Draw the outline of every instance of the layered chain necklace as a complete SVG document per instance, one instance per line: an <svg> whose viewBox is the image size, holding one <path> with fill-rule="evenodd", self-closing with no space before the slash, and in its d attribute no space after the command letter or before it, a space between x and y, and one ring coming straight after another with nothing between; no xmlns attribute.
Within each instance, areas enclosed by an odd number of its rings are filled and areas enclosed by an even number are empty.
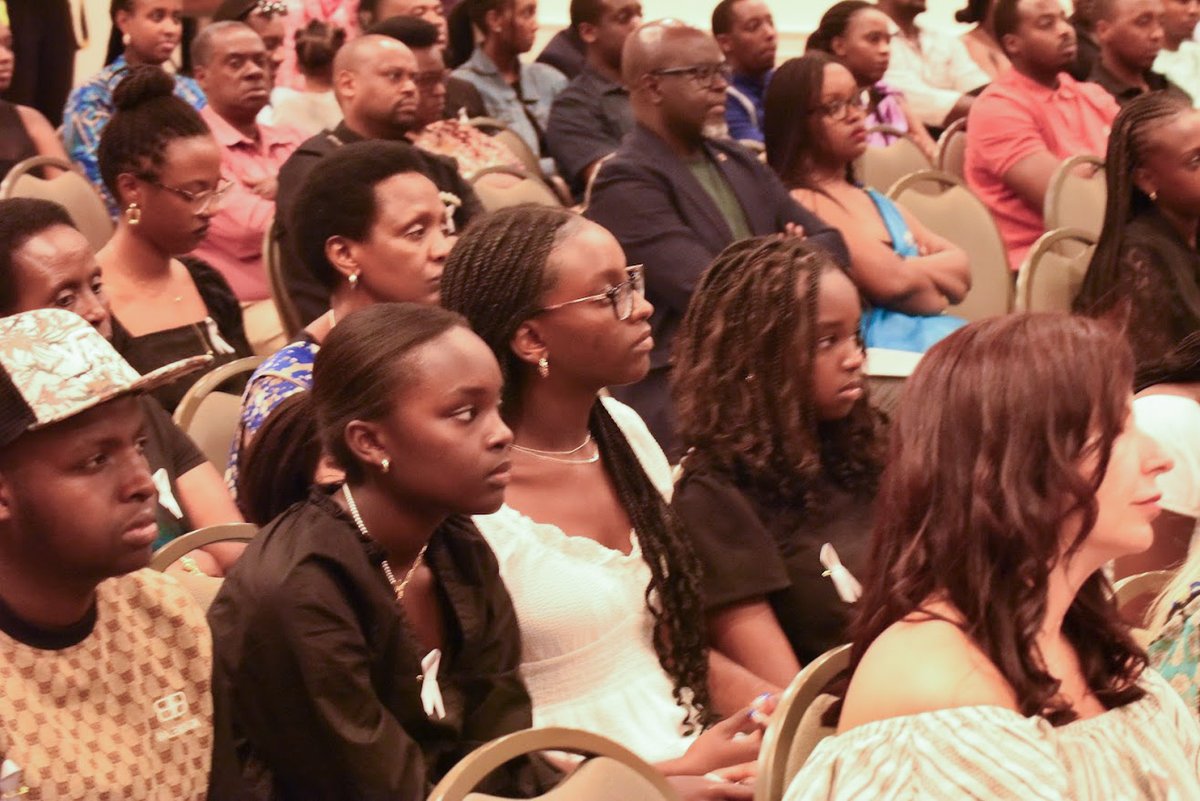
<svg viewBox="0 0 1200 801"><path fill-rule="evenodd" d="M411 566L402 580L398 581L386 557L382 563L382 569L393 590L398 604L403 601L406 589L416 571L422 563L429 544L427 541L420 549ZM368 540L372 539L359 511L348 484L344 483L342 487L343 493L353 519L362 536Z"/></svg>
<svg viewBox="0 0 1200 801"><path fill-rule="evenodd" d="M579 446L565 451L549 451L530 448L513 443L511 449L545 460L567 464L590 464L598 461L600 454L597 447L592 454L583 458L568 458L578 453L593 442L590 432Z"/></svg>

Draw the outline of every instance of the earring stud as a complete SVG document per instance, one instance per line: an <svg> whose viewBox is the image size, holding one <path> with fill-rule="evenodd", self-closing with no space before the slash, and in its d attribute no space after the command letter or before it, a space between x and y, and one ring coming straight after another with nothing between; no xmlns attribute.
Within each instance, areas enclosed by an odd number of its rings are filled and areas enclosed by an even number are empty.
<svg viewBox="0 0 1200 801"><path fill-rule="evenodd" d="M548 377L550 372L548 359L544 356L538 359L537 368L540 377L544 379Z"/></svg>

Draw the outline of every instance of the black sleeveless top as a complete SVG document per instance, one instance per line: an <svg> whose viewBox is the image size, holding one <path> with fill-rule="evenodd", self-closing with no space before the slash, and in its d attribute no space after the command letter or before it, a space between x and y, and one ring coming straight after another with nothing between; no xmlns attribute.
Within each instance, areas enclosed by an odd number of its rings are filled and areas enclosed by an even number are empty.
<svg viewBox="0 0 1200 801"><path fill-rule="evenodd" d="M0 176L6 175L18 162L37 155L36 147L25 128L16 106L6 101L0 100Z"/></svg>

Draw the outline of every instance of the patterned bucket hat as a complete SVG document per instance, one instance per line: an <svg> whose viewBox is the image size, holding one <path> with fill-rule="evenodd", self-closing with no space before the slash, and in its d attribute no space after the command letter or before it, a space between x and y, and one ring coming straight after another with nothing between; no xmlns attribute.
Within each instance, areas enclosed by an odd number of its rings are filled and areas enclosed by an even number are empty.
<svg viewBox="0 0 1200 801"><path fill-rule="evenodd" d="M126 393L148 391L211 363L212 356L196 356L167 365L142 376L82 317L62 309L40 309L0 318L0 447L6 446L26 432L63 421Z"/></svg>

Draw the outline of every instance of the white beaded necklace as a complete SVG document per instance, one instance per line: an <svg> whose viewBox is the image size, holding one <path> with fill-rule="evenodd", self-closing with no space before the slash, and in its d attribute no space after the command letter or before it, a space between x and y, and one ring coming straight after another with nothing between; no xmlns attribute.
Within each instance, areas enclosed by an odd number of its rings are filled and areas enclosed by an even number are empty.
<svg viewBox="0 0 1200 801"><path fill-rule="evenodd" d="M429 544L427 541L419 551L407 573L402 580L398 582L387 559L382 561L382 569L393 590L398 603L403 601L406 588L416 571L422 563ZM344 483L341 487L352 517L362 536L367 539L372 539L358 509L357 505L348 485Z"/></svg>

